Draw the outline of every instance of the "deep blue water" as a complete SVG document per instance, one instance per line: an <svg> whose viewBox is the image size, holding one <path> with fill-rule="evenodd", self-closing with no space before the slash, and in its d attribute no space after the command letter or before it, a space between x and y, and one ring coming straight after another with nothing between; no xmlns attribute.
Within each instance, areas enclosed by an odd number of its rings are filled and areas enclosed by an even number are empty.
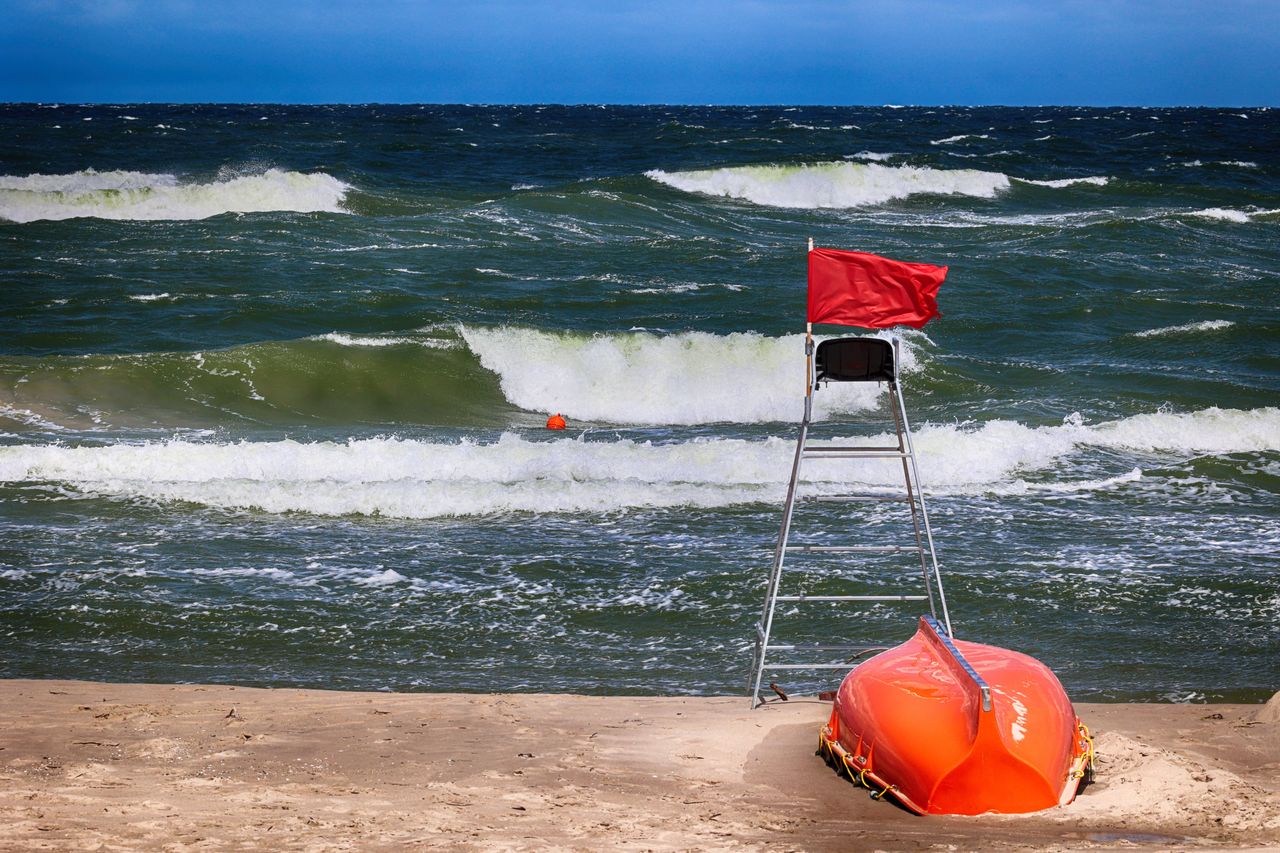
<svg viewBox="0 0 1280 853"><path fill-rule="evenodd" d="M1280 118L1269 110L588 107L9 105L0 115L0 675L374 688L720 693L741 691L801 404L805 241L950 266L938 320L904 338L907 392L957 635L1029 651L1053 666L1075 698L1261 700L1280 687L1280 310ZM798 636L906 639L914 613L886 607L862 613L817 609L781 623ZM909 565L883 560L793 564L796 587L827 592L910 587ZM841 387L817 392L826 435L878 432L887 415L873 389ZM884 540L902 532L902 518L860 511L799 517L797 530ZM890 467L816 471L818 489L888 488ZM556 410L571 423L565 435L541 429Z"/></svg>

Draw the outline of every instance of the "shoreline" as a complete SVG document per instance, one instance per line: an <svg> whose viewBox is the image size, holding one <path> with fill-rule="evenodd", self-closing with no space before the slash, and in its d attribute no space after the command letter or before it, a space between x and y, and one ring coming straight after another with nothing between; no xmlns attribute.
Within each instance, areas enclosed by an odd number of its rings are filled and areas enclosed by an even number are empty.
<svg viewBox="0 0 1280 853"><path fill-rule="evenodd" d="M425 849L787 849L810 850L957 848L1060 849L1180 846L1280 847L1280 699L1261 705L1078 704L1077 711L1098 740L1098 779L1068 807L1025 816L917 817L839 778L813 751L830 704L802 698L750 711L745 697L635 697L534 694L405 694L193 685L119 684L57 680L0 680L0 847L32 849L387 849L414 846Z"/></svg>

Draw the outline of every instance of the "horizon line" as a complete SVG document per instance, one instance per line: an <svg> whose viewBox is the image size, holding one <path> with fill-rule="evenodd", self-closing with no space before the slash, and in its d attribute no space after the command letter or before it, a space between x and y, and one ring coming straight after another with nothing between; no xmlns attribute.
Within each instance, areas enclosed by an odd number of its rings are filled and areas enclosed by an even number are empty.
<svg viewBox="0 0 1280 853"><path fill-rule="evenodd" d="M485 107L585 107L594 108L617 107L750 108L794 107L836 109L928 109L947 108L972 109L1160 109L1171 110L1194 109L1241 109L1267 111L1280 106L1268 104L1102 104L1098 105L1059 103L1027 104L963 104L957 103L917 104L841 104L808 102L716 103L642 101L595 102L543 101L365 101L206 101L202 100L180 101L73 101L54 100L50 101L2 101L0 107L29 106L47 107L80 106L309 106L351 107L390 106Z"/></svg>

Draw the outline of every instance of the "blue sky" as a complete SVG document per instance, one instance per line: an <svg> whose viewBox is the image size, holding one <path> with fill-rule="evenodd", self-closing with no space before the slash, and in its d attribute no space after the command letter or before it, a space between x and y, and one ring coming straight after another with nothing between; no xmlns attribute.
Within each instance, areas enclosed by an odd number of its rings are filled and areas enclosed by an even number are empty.
<svg viewBox="0 0 1280 853"><path fill-rule="evenodd" d="M0 101L650 103L1224 105L1280 105L1280 0L1043 0L876 0L844 2L749 0L503 2L499 0L202 0L0 0Z"/></svg>

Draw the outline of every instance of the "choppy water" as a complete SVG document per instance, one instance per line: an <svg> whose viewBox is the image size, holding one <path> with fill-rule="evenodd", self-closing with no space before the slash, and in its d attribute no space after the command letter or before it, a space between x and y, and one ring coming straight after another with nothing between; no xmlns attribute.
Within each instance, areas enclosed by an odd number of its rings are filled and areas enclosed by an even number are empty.
<svg viewBox="0 0 1280 853"><path fill-rule="evenodd" d="M0 675L372 688L715 693L741 691L800 409L805 240L951 266L937 322L905 337L907 392L958 635L1032 652L1055 668L1076 698L1261 700L1280 687L1280 117L1268 110L128 106L0 106ZM812 593L901 588L909 568L890 560L794 564L794 580ZM873 388L842 386L816 395L831 436L874 433L884 412ZM814 608L810 634L892 640L910 635L912 612L886 607L860 617ZM892 468L836 466L813 471L819 487L846 491L891 485ZM900 520L859 509L825 520L829 534L890 536ZM563 436L540 429L553 410L571 421Z"/></svg>

